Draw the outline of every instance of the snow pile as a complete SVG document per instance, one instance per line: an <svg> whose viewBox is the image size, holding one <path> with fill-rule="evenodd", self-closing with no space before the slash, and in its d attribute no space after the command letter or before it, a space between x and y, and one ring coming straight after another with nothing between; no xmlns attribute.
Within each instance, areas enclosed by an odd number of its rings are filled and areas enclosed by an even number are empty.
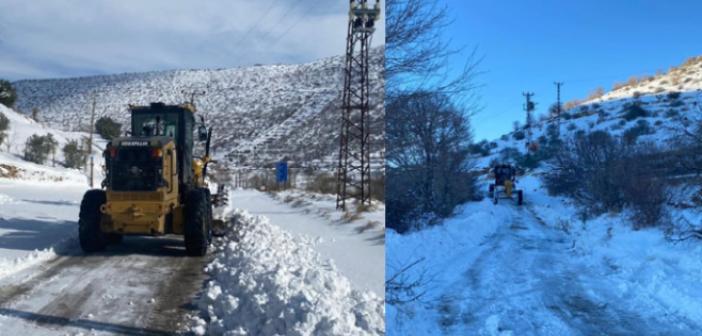
<svg viewBox="0 0 702 336"><path fill-rule="evenodd" d="M57 255L54 247L49 247L41 250L35 250L23 256L11 260L0 257L0 278L16 273L29 267L55 258ZM62 247L68 244L69 238L67 240L59 244Z"/></svg>
<svg viewBox="0 0 702 336"><path fill-rule="evenodd" d="M309 244L273 225L264 217L251 215L247 212L236 209L231 220L233 230L225 238L215 242L215 260L205 269L212 279L207 285L199 304L204 318L195 318L191 330L198 335L352 335L384 334L384 302L371 292L361 292L353 290L349 281L338 273L333 265L325 263Z"/></svg>

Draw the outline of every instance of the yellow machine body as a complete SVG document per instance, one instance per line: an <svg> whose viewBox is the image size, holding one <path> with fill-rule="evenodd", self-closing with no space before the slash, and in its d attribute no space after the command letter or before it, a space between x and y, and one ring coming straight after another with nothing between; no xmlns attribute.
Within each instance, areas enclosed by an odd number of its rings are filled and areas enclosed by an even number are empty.
<svg viewBox="0 0 702 336"><path fill-rule="evenodd" d="M513 183L511 180L505 180L504 183L505 193L507 197L512 197Z"/></svg>
<svg viewBox="0 0 702 336"><path fill-rule="evenodd" d="M159 235L168 233L183 234L183 206L179 201L178 179L176 167L177 160L174 141L170 141L160 148L162 159L162 177L166 185L158 188L154 191L116 191L108 189L106 193L106 202L100 209L103 214L101 222L101 230L107 233L130 234Z"/></svg>

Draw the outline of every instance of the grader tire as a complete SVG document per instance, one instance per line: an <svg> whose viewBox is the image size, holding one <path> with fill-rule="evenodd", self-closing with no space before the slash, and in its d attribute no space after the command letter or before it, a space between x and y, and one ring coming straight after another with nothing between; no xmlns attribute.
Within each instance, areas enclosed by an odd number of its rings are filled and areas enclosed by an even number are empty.
<svg viewBox="0 0 702 336"><path fill-rule="evenodd" d="M517 205L521 206L522 204L523 206L523 192L522 190L518 190L517 193Z"/></svg>
<svg viewBox="0 0 702 336"><path fill-rule="evenodd" d="M208 244L212 242L213 232L214 223L213 212L213 199L211 193L209 189L205 188L204 190L205 190L207 198L207 202L208 206L207 207L208 211L207 220L207 234L208 232L207 238Z"/></svg>
<svg viewBox="0 0 702 336"><path fill-rule="evenodd" d="M184 230L184 237L187 256L202 256L206 255L209 242L209 218L210 212L208 209L210 206L206 192L201 189L197 189L188 193L185 213L186 211Z"/></svg>
<svg viewBox="0 0 702 336"><path fill-rule="evenodd" d="M94 189L86 192L81 202L79 216L79 242L82 250L87 253L100 251L104 249L107 243L106 235L101 230L100 226L101 218L100 206L106 202L106 193L102 190Z"/></svg>

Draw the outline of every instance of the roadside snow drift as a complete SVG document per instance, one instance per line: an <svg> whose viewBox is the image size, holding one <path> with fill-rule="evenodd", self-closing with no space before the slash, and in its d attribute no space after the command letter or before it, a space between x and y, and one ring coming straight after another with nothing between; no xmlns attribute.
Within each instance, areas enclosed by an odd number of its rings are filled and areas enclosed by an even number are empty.
<svg viewBox="0 0 702 336"><path fill-rule="evenodd" d="M269 223L266 217L250 215L247 211L236 209L231 219L232 231L225 237L215 242L215 260L205 268L211 277L199 302L203 317L194 318L192 330L197 335L368 335L384 334L384 301L373 293L353 290L348 279L339 274L333 265L325 263L317 252L306 242Z"/></svg>

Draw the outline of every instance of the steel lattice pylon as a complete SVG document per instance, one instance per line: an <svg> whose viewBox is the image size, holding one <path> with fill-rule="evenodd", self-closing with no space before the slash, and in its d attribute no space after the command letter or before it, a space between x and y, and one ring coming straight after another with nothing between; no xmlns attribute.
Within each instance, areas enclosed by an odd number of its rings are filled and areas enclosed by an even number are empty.
<svg viewBox="0 0 702 336"><path fill-rule="evenodd" d="M370 172L369 115L369 49L371 37L375 30L374 25L380 14L380 8L377 0L373 6L369 7L368 0L350 0L350 6L346 52L344 88L343 92L339 160L337 171L337 209L345 209L347 199L354 198L363 204L370 204Z"/></svg>

